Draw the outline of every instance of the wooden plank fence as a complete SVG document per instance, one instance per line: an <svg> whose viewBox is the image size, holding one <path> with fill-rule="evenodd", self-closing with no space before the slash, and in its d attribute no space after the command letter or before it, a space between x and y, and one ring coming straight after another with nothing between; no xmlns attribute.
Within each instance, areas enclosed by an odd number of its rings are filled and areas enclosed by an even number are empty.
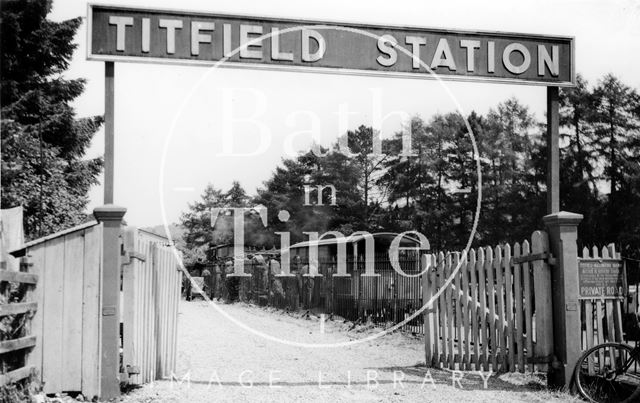
<svg viewBox="0 0 640 403"><path fill-rule="evenodd" d="M170 376L175 367L177 351L177 321L182 275L173 251L166 238L135 228L126 228L124 239L125 252L128 256L123 265L123 313L123 365L130 384L141 384Z"/></svg>
<svg viewBox="0 0 640 403"><path fill-rule="evenodd" d="M551 360L553 351L551 317L551 279L549 265L550 258L547 235L539 230L532 234L531 241L502 246L471 249L465 257L459 252L423 256L423 266L429 269L423 276L423 302L436 298L425 311L424 324L426 363L431 366L462 370L505 371L544 371ZM456 274L448 281L451 274L457 270ZM443 291L436 299L438 290Z"/></svg>
<svg viewBox="0 0 640 403"><path fill-rule="evenodd" d="M0 307L0 318L14 317L13 324L17 323L16 333L8 335L3 332L3 338L0 342L0 387L15 382L20 381L35 374L36 368L29 359L29 355L41 341L34 333L32 326L32 322L39 305L34 296L38 281L38 275L26 272L31 266L27 259L22 258L20 265L21 271L8 271L5 266L0 269L0 292L2 300ZM19 301L11 301L16 297L20 297ZM16 360L15 354L23 355Z"/></svg>
<svg viewBox="0 0 640 403"><path fill-rule="evenodd" d="M135 228L130 231L135 234L135 248L125 249L129 252L121 262L120 235L116 232L110 257L117 262L128 263L123 265L123 280L110 283L113 288L105 288L104 265L106 232L104 223L91 222L29 242L11 253L18 257L29 257L30 273L0 271L0 281L19 282L38 286L33 289L28 300L2 306L0 314L5 315L36 311L31 321L30 335L0 343L0 354L17 349L32 349L26 360L25 370L2 375L1 381L15 380L32 372L43 385L43 391L48 394L64 392L79 392L90 398L114 393L105 389L105 380L114 381L117 394L119 381L126 381L125 374L118 374L120 355L105 357L101 352L105 343L119 346L122 336L123 367L138 373L128 379L134 383L142 383L168 376L175 366L177 327L177 310L181 280L173 253L165 238ZM103 332L104 318L113 318L123 326L124 334L119 336L116 325L113 332ZM105 291L122 296L118 305L104 304ZM104 365L107 358L116 365Z"/></svg>
<svg viewBox="0 0 640 403"><path fill-rule="evenodd" d="M100 338L100 283L102 243L102 224L90 222L28 243L12 254L29 258L32 275L39 278L38 286L33 290L33 299L41 309L36 310L31 323L31 330L37 341L28 359L28 364L34 368L37 377L43 384L44 393L57 393L63 391L81 391L86 396L95 396L100 394L100 356L99 352Z"/></svg>
<svg viewBox="0 0 640 403"><path fill-rule="evenodd" d="M608 298L606 299L583 299L580 301L581 317L581 342L583 350L587 350L595 345L607 342L622 342L624 338L622 322L623 308L623 299L616 299ZM615 245L611 244L601 248L594 246L590 249L585 246L582 251L582 259L621 259L620 254L616 252Z"/></svg>

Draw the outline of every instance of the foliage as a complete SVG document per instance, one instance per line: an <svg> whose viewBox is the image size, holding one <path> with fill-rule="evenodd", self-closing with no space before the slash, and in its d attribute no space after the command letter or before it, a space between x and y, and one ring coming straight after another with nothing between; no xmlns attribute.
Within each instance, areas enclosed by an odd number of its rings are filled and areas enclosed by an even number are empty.
<svg viewBox="0 0 640 403"><path fill-rule="evenodd" d="M456 113L438 114L425 121L417 115L407 123L414 156L402 156L402 132L381 141L382 155L375 155L373 138L379 135L370 127L362 126L345 134L327 149L316 146L294 158L284 159L251 202L268 207L269 231L290 231L293 243L307 238L304 232L340 231L346 235L356 231L396 231L417 230L426 235L434 250L459 250L465 246L473 224L478 193L477 164L482 174L482 206L473 246L491 245L528 238L533 231L543 228L542 218L546 213L547 148L544 124L537 121L529 109L513 97L495 106L485 116L472 112L464 118ZM560 91L561 178L561 209L583 214L585 218L579 229L579 243L586 245L603 245L615 241L626 256L640 257L640 101L637 91L623 83L613 75L606 75L593 88L579 75L576 87ZM332 207L329 191L323 192L322 205L316 204L316 187L320 185L333 185L337 192L337 205ZM281 210L289 211L290 219L282 223L277 217ZM305 205L305 186L311 190L310 205ZM469 128L473 131L477 153L468 134Z"/></svg>
<svg viewBox="0 0 640 403"><path fill-rule="evenodd" d="M475 240L484 244L494 244L525 236L531 227L531 209L538 209L534 202L540 193L533 165L533 154L539 135L534 132L534 119L528 110L515 99L510 99L490 110L486 118L472 112L465 121L457 112L434 116L428 123L415 116L411 122L412 141L415 157L400 157L397 152L400 148L401 134L396 134L391 148L396 151L396 156L388 161L386 174L379 180L389 186L389 225L395 220L402 223L392 230L416 229L428 237L432 246L438 250L462 249L469 238L473 224L478 196L478 186L476 155L468 132L471 127L479 154L482 177L482 208ZM521 206L533 203L526 210Z"/></svg>
<svg viewBox="0 0 640 403"><path fill-rule="evenodd" d="M211 216L210 209L224 206L224 194L210 183L205 189L200 200L189 205L189 210L181 215L180 221L185 231L182 238L185 244L185 253L184 260L186 264L194 263L199 260L206 258L204 248L212 243L217 243L221 241L213 232L211 228Z"/></svg>
<svg viewBox="0 0 640 403"><path fill-rule="evenodd" d="M40 383L31 376L24 379L14 382L9 383L0 387L0 402L30 402L33 395L41 389ZM32 319L33 312L27 312L10 315L6 315L0 318L0 341L15 340L29 335L29 324ZM23 283L11 282L4 281L0 283L0 306L8 304L15 304L24 302L27 298L29 286ZM2 354L0 365L2 365L2 373L7 373L16 370L25 366L26 360L26 349L12 351Z"/></svg>
<svg viewBox="0 0 640 403"><path fill-rule="evenodd" d="M89 189L95 184L102 167L101 158L87 160L83 158L93 136L102 123L102 117L77 118L70 103L84 91L85 80L79 79L70 80L63 77L76 46L72 40L81 22L80 17L59 23L47 20L46 16L51 10L51 1L4 1L0 15L2 57L1 61L2 133L2 208L23 205L25 213L25 234L28 239L62 229L84 221Z"/></svg>
<svg viewBox="0 0 640 403"><path fill-rule="evenodd" d="M640 204L638 182L638 174L640 163L640 94L634 89L624 84L615 76L608 74L600 80L591 92L591 112L587 121L594 133L590 146L597 159L595 174L597 179L608 186L609 193L601 200L604 206L592 213L604 218L594 230L598 230L610 242L617 242L625 253L636 256L640 255L640 223L638 209Z"/></svg>
<svg viewBox="0 0 640 403"><path fill-rule="evenodd" d="M359 230L368 230L376 224L371 219L380 203L374 196L375 183L373 179L381 169L380 157L368 156L372 151L372 129L362 126L353 132L349 132L329 149L318 149L315 153L311 151L292 159L284 159L281 167L277 167L272 177L266 181L263 188L258 190L254 203L263 205L268 208L270 229L291 232L292 243L305 239L304 232L324 232L330 230L339 231L346 235ZM336 204L332 205L330 187L322 191L322 203L318 203L318 186L330 186L336 189ZM277 216L281 210L286 210L291 218L285 223L280 223ZM305 185L309 190L309 205L305 205ZM346 156L345 144L355 157ZM343 143L342 150L338 143Z"/></svg>
<svg viewBox="0 0 640 403"><path fill-rule="evenodd" d="M36 382L32 379L27 379L22 381L8 384L0 387L0 402L5 403L30 403L34 401L34 397L39 391Z"/></svg>
<svg viewBox="0 0 640 403"><path fill-rule="evenodd" d="M244 208L245 232L246 244L254 246L273 246L273 235L267 232L260 221L258 213L250 203L250 199L238 181L234 181L231 188L225 193L210 184L205 188L200 200L189 205L189 210L181 215L180 221L184 231L182 235L181 249L185 253L184 261L187 265L206 260L208 251L211 246L231 243L233 239L233 213L232 208Z"/></svg>

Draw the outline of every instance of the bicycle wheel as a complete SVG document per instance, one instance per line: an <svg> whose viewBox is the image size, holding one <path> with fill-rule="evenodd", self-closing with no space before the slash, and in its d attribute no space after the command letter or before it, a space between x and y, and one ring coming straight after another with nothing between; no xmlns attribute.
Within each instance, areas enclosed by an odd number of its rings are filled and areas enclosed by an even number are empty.
<svg viewBox="0 0 640 403"><path fill-rule="evenodd" d="M637 360L636 354L631 347L620 343L604 343L593 347L585 352L579 359L574 372L576 386L580 394L590 402L604 403L613 402L620 403L628 400L640 384L640 364Z"/></svg>

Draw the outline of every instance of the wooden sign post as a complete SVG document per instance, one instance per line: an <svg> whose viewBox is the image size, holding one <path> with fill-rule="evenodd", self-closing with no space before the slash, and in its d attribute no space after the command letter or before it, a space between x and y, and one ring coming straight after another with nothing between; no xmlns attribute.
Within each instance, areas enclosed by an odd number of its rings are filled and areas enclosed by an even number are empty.
<svg viewBox="0 0 640 403"><path fill-rule="evenodd" d="M559 130L559 87L550 85L547 89L547 156L548 160L547 169L547 214L559 213L560 209L559 185L560 179Z"/></svg>
<svg viewBox="0 0 640 403"><path fill-rule="evenodd" d="M115 91L114 62L108 61L105 64L105 142L104 167L105 171L104 178L104 204L114 204L114 188L115 146L114 126L115 120L114 112L115 110Z"/></svg>

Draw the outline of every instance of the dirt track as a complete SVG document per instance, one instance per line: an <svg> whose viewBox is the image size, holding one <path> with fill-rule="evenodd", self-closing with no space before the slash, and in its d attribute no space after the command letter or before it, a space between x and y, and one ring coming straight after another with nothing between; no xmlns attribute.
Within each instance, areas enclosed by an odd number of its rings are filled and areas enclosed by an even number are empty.
<svg viewBox="0 0 640 403"><path fill-rule="evenodd" d="M180 307L178 362L176 376L182 383L163 380L134 391L123 398L124 402L142 402L161 401L165 402L258 401L387 401L518 402L572 401L568 396L524 386L516 386L494 376L488 378L486 390L482 379L478 374L464 373L460 382L452 386L452 372L424 368L423 348L420 339L398 333L387 335L376 340L345 347L333 348L306 348L292 346L268 340L242 329L206 303L182 301ZM358 339L371 334L373 329L360 327L349 330L351 326L342 322L326 321L323 333L318 318L298 318L279 311L239 304L219 306L238 320L272 336L286 340L311 343L334 343Z"/></svg>

